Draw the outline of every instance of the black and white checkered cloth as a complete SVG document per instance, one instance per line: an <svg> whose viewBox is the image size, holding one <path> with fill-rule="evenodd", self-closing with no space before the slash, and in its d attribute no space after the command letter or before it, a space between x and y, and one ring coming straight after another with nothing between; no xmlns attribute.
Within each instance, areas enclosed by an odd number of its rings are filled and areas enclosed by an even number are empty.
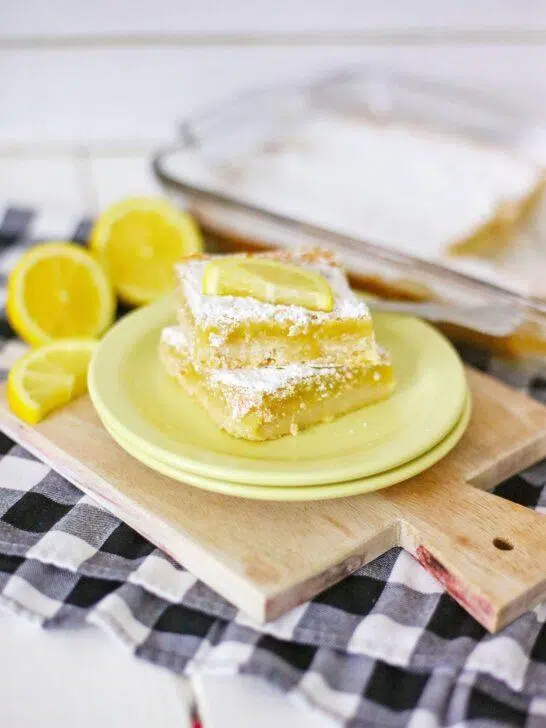
<svg viewBox="0 0 546 728"><path fill-rule="evenodd" d="M137 655L178 672L207 671L236 672L264 677L294 697L302 697L351 728L374 726L411 726L415 728L438 728L442 726L507 726L546 727L546 604L533 609L497 635L489 635L448 596L438 582L404 551L393 550L311 601L264 627L254 624L206 586L23 449L0 434L0 604L40 622L46 628L91 623L108 631ZM1 288L14 261L30 240L65 237L83 242L89 229L86 221L49 220L30 211L12 209L0 215L0 264ZM546 513L546 465L545 461L499 486L498 494ZM3 375L22 348L1 318L0 368ZM536 378L526 383L533 396L546 401L546 381ZM503 366L475 355L473 363L498 372ZM546 549L535 558L546 559Z"/></svg>

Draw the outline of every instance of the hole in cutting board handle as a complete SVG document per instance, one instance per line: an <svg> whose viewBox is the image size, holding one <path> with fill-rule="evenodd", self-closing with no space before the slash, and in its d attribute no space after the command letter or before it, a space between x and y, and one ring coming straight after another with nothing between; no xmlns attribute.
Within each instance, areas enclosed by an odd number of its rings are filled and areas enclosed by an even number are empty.
<svg viewBox="0 0 546 728"><path fill-rule="evenodd" d="M493 538L493 544L496 548L500 550L507 551L513 550L514 547L512 543L502 538Z"/></svg>

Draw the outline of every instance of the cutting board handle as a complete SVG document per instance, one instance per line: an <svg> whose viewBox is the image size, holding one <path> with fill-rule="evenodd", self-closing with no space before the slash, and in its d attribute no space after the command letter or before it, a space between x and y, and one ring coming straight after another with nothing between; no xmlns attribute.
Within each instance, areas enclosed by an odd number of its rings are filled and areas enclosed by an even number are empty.
<svg viewBox="0 0 546 728"><path fill-rule="evenodd" d="M451 482L423 488L411 483L398 493L396 499L400 517L400 545L413 554L427 570L441 582L449 593L489 631L496 631L546 598L546 516L487 492L481 491L463 482Z"/></svg>

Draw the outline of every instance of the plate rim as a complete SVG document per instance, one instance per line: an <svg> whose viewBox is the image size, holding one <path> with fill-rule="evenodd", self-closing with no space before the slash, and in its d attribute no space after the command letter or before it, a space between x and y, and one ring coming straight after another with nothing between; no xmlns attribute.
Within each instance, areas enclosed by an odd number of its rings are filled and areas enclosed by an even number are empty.
<svg viewBox="0 0 546 728"><path fill-rule="evenodd" d="M285 502L298 502L334 499L362 495L387 488L414 477L434 466L455 448L467 430L472 412L472 395L468 386L462 413L450 432L438 443L421 455L399 466L377 474L344 482L304 486L298 488L238 483L187 472L164 463L140 456L124 445L118 433L114 433L112 427L103 422L104 427L115 442L127 453L152 470L181 483L207 491L229 496L255 500Z"/></svg>

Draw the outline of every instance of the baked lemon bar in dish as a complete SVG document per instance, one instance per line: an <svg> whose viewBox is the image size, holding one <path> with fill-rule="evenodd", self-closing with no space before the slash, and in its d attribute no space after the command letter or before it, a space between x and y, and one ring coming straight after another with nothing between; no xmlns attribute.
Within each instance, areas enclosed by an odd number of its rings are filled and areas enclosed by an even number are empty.
<svg viewBox="0 0 546 728"><path fill-rule="evenodd" d="M368 118L364 116L321 113L320 117L304 119L279 135L274 146L267 139L250 154L226 164L214 166L193 163L190 154L179 171L185 180L271 212L369 242L385 246L424 260L450 264L455 256L490 257L517 243L515 233L543 196L546 180L544 168L535 162L523 144L511 150L501 143L475 141L460 132L450 132L405 120ZM205 228L215 208L211 205L197 205ZM244 217L238 209L232 218L232 226L239 241L243 233L237 216ZM218 228L226 218L220 214ZM254 229L252 239L261 234ZM275 231L275 243L280 234Z"/></svg>
<svg viewBox="0 0 546 728"><path fill-rule="evenodd" d="M376 353L372 321L368 307L350 288L345 272L333 253L320 249L296 252L284 251L228 256L194 256L180 262L176 267L179 297L178 319L188 338L192 360L199 366L230 369L242 367L275 366L306 362L321 366L353 365L373 360ZM292 275L299 269L302 277L312 277L321 290L326 289L330 298L331 310L313 310L308 306L266 302L244 292L239 295L209 295L205 293L208 267L219 262L228 266L247 261L256 264L289 268ZM264 288L271 284L264 280Z"/></svg>
<svg viewBox="0 0 546 728"><path fill-rule="evenodd" d="M181 327L168 327L161 333L160 356L166 371L178 381L186 392L202 406L219 426L235 437L258 441L274 439L334 418L386 398L394 389L394 375L388 354L377 347L376 363L337 367L313 367L307 364L293 363L281 368L269 367L242 369L196 369L192 361L187 339Z"/></svg>

